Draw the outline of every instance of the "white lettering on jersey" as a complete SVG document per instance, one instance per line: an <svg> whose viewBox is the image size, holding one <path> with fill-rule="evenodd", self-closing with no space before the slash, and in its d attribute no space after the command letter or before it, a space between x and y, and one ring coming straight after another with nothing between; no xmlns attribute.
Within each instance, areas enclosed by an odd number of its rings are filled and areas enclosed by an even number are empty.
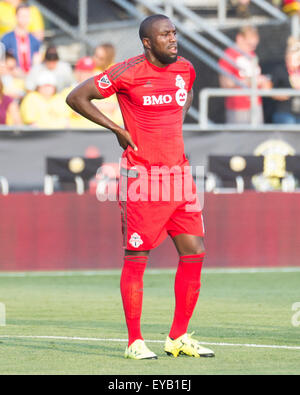
<svg viewBox="0 0 300 395"><path fill-rule="evenodd" d="M152 96L152 101L154 105L161 104L163 104L163 96L161 95L157 98L156 96Z"/></svg>
<svg viewBox="0 0 300 395"><path fill-rule="evenodd" d="M151 96L143 96L143 105L153 105L164 104L168 104L172 102L172 96L170 95L159 95L158 97L153 95Z"/></svg>
<svg viewBox="0 0 300 395"><path fill-rule="evenodd" d="M164 99L164 103L167 104L171 103L172 101L172 96L170 95L166 95L162 98Z"/></svg>
<svg viewBox="0 0 300 395"><path fill-rule="evenodd" d="M172 102L172 96L170 95L159 95L158 97L153 95L154 96L143 96L143 105L146 106L153 106L159 104L168 104Z"/></svg>

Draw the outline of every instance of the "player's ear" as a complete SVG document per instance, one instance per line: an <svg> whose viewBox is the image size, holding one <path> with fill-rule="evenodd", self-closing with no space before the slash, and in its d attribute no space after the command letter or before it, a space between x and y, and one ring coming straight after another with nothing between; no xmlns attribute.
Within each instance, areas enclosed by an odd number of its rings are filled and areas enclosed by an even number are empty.
<svg viewBox="0 0 300 395"><path fill-rule="evenodd" d="M145 49L146 49L150 50L151 48L151 40L148 38L143 38L142 42Z"/></svg>

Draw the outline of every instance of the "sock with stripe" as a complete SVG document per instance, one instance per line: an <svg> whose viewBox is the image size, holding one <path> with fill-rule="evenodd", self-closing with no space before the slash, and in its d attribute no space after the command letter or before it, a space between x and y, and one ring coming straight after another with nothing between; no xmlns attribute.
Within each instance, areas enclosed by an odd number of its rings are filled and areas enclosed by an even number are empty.
<svg viewBox="0 0 300 395"><path fill-rule="evenodd" d="M136 340L139 339L143 340L141 332L140 323L142 311L143 295L143 277L149 256L128 256L130 255L124 257L124 265L122 271L120 283L121 294L128 332L128 347Z"/></svg>
<svg viewBox="0 0 300 395"><path fill-rule="evenodd" d="M203 261L205 253L197 255L190 255L182 256L181 255L175 278L175 283L174 287L175 295L175 310L174 317L169 336L171 339L175 339L181 336L187 332L188 325L194 310L199 296L201 284L201 273Z"/></svg>

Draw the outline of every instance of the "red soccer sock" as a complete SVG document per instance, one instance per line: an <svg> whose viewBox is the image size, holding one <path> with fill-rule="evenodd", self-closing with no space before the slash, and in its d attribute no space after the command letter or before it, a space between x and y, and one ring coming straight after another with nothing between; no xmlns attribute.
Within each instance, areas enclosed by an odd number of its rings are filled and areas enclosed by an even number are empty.
<svg viewBox="0 0 300 395"><path fill-rule="evenodd" d="M172 326L169 335L170 338L175 339L187 332L188 325L191 318L199 296L201 284L201 273L203 261L205 253L197 255L193 255L181 256L175 278L175 311Z"/></svg>
<svg viewBox="0 0 300 395"><path fill-rule="evenodd" d="M128 347L137 339L143 339L140 327L140 321L142 312L143 294L143 276L147 264L148 256L124 256L124 264L120 282L120 286L124 310L128 332Z"/></svg>

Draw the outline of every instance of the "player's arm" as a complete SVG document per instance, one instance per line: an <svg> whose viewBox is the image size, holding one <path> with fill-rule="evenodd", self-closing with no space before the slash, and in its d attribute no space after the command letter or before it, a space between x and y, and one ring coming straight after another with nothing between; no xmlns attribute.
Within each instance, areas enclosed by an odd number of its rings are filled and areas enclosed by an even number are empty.
<svg viewBox="0 0 300 395"><path fill-rule="evenodd" d="M187 94L187 99L185 104L183 108L183 122L185 119L186 115L189 110L189 109L191 106L193 99L193 89L191 89Z"/></svg>
<svg viewBox="0 0 300 395"><path fill-rule="evenodd" d="M118 140L121 147L125 149L130 145L135 151L137 148L133 141L129 132L119 126L103 114L92 102L92 100L97 99L104 99L104 98L97 89L95 85L94 79L93 77L80 84L70 92L66 99L67 104L75 111L84 117L97 124L112 131L112 132L116 134Z"/></svg>

